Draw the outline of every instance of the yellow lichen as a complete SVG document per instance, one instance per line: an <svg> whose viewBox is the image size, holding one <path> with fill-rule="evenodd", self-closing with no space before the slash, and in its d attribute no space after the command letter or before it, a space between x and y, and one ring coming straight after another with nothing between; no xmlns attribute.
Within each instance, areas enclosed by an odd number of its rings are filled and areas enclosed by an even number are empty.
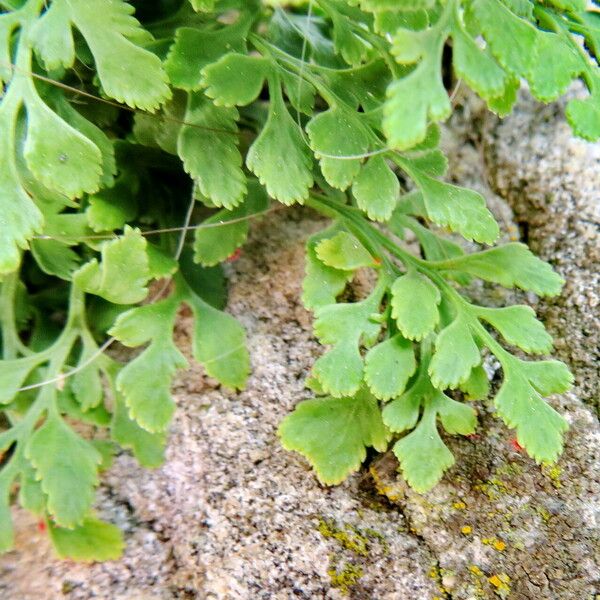
<svg viewBox="0 0 600 600"><path fill-rule="evenodd" d="M368 556L368 547L369 539L352 526L348 525L343 529L339 528L332 520L319 519L318 531L326 538L332 538L338 541L345 549L350 551L359 556Z"/></svg>
<svg viewBox="0 0 600 600"><path fill-rule="evenodd" d="M500 574L489 577L488 580L494 587L496 592L501 596L507 595L510 590L510 577L504 573L500 573Z"/></svg>
<svg viewBox="0 0 600 600"><path fill-rule="evenodd" d="M355 585L364 574L363 568L361 566L350 563L346 563L339 571L335 566L328 570L328 574L330 578L332 586L341 590L343 594L348 594L350 587Z"/></svg>
<svg viewBox="0 0 600 600"><path fill-rule="evenodd" d="M506 543L500 540L495 540L493 544L494 548L499 551L504 551L506 547Z"/></svg>
<svg viewBox="0 0 600 600"><path fill-rule="evenodd" d="M557 465L542 465L542 473L548 478L549 478L553 486L557 489L562 488L562 483L561 479L562 469Z"/></svg>
<svg viewBox="0 0 600 600"><path fill-rule="evenodd" d="M473 532L473 528L471 526L467 525L466 525L461 528L461 533L464 535L469 535Z"/></svg>
<svg viewBox="0 0 600 600"><path fill-rule="evenodd" d="M475 565L470 565L469 567L469 571L475 575L479 577L480 577L484 575L480 568Z"/></svg>
<svg viewBox="0 0 600 600"><path fill-rule="evenodd" d="M453 508L454 508L458 510L462 510L466 509L466 504L462 501L458 501L453 503Z"/></svg>

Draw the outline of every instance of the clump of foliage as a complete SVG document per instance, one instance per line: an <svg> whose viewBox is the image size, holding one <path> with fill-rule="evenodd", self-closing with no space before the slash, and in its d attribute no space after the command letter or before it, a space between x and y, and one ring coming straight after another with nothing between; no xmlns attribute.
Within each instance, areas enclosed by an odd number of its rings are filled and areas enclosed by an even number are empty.
<svg viewBox="0 0 600 600"><path fill-rule="evenodd" d="M284 446L306 455L323 484L338 483L359 467L369 446L384 452L392 442L403 476L417 492L431 489L455 460L438 432L467 435L476 429L476 414L469 400L487 397L490 388L481 353L492 353L502 367L503 382L494 400L498 416L516 431L517 440L537 462L552 462L560 454L566 422L542 397L567 390L572 378L566 366L555 360L525 360L510 348L545 356L551 349L551 339L529 306L485 307L470 302L460 289L476 278L549 296L559 294L562 279L519 242L493 247L500 231L481 194L443 182L447 162L439 147L439 123L451 114L448 80L465 81L499 116L510 112L523 79L542 102L554 101L579 77L590 92L587 98L569 100L566 113L575 133L592 141L600 136L599 16L581 0L323 0L290 3L247 0L163 0L156 2L113 0L0 0L0 325L2 330L0 372L0 551L13 546L10 505L13 500L45 521L59 555L97 561L119 556L123 543L119 529L98 519L91 508L99 474L120 446L133 452L143 466L160 465L174 404L169 390L173 374L187 363L171 339L178 308L186 303L194 313L193 355L211 376L230 388L243 388L250 368L244 330L225 312L226 286L220 264L245 242L251 219L267 214L274 203L306 205L334 220L307 243L303 302L315 315L315 335L328 348L316 362L308 384L317 397L300 403L279 429ZM374 270L378 281L367 298L352 302L337 301L359 268ZM142 351L125 364L102 352L114 341ZM449 231L481 245L471 254L447 237ZM420 255L411 254L402 241L408 231L420 242Z"/></svg>

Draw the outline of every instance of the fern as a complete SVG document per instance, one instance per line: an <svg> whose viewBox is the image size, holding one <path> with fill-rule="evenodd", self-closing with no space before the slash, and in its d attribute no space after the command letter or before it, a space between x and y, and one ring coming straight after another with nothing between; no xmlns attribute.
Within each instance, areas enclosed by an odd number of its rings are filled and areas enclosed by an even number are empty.
<svg viewBox="0 0 600 600"><path fill-rule="evenodd" d="M169 392L173 375L187 364L171 337L179 306L186 303L194 314L193 354L209 374L229 388L243 389L250 369L242 326L224 311L227 290L220 265L245 242L250 220L267 215L273 203L304 204L334 221L308 241L302 301L315 315L315 336L327 347L306 384L317 397L301 402L279 427L283 446L304 454L324 484L336 484L361 466L368 447L384 452L392 441L404 477L417 492L431 489L455 460L439 433L467 435L476 430L476 411L465 399L482 399L490 393L481 353L490 351L502 366L503 382L494 399L497 413L516 433L518 441L537 462L553 462L560 454L567 423L543 398L567 390L573 378L564 364L549 359L525 360L512 349L546 356L552 340L529 306L490 308L473 304L461 290L474 278L550 296L560 293L562 279L520 243L494 247L500 231L481 194L443 182L447 161L438 147L439 126L452 110L442 58L449 47L454 77L466 83L499 115L510 113L522 80L543 103L558 99L575 79L581 79L590 94L567 102L567 117L576 135L592 140L600 137L598 13L579 0L315 0L291 10L254 0L179 0L142 6L122 0L1 0L0 5L0 278L1 359L0 364L0 551L13 547L10 505L13 499L45 521L59 556L100 561L118 556L124 544L119 530L93 515L94 488L118 447L129 449L148 468L160 464L174 405ZM366 299L349 303L336 301L359 269L373 269L378 282ZM115 341L143 350L125 365L103 352ZM444 228L482 246L471 254L444 237ZM410 230L421 244L422 257L411 254L398 240ZM91 434L83 438L74 423L89 423Z"/></svg>

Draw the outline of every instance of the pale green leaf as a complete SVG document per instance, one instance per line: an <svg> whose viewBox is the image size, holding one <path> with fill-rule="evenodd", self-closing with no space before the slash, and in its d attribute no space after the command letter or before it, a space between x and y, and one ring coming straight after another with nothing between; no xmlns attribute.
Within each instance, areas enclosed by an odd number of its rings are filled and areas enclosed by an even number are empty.
<svg viewBox="0 0 600 600"><path fill-rule="evenodd" d="M484 36L498 62L506 69L520 76L525 76L536 59L538 31L527 21L520 18L514 14L498 0L473 0L472 9L481 28Z"/></svg>
<svg viewBox="0 0 600 600"><path fill-rule="evenodd" d="M558 393L563 393L570 389L575 379L565 364L556 360L545 360L541 361L531 362L521 361L520 366L533 386L542 396L546 396Z"/></svg>
<svg viewBox="0 0 600 600"><path fill-rule="evenodd" d="M78 561L98 561L115 560L121 556L125 546L122 533L119 528L114 525L104 522L92 516L88 516L82 523L73 529L67 529L63 527L59 527L51 522L48 523L49 535L58 556L63 559L67 558Z"/></svg>
<svg viewBox="0 0 600 600"><path fill-rule="evenodd" d="M108 96L126 104L130 107L153 111L171 95L167 82L167 76L157 55L137 44L140 39L148 40L149 36L133 16L134 7L123 0L95 0L92 4L87 0L54 0L52 4L61 4L68 10L71 21L81 32L94 58L97 72L104 91ZM135 73L135 77L131 77L130 73Z"/></svg>
<svg viewBox="0 0 600 600"><path fill-rule="evenodd" d="M194 240L194 261L207 266L216 265L234 253L246 240L249 229L250 218L267 210L269 205L269 201L264 189L254 179L248 182L248 196L242 204L231 210L222 210L203 221L202 226L196 229Z"/></svg>
<svg viewBox="0 0 600 600"><path fill-rule="evenodd" d="M478 315L500 332L504 339L509 343L518 347L527 352L537 354L548 354L552 348L552 338L545 329L543 324L535 318L535 311L529 306L518 305L501 308L478 308Z"/></svg>
<svg viewBox="0 0 600 600"><path fill-rule="evenodd" d="M117 389L124 397L131 418L150 433L164 432L168 426L175 408L170 392L171 380L176 370L187 367L187 361L172 341L172 330L178 304L177 300L170 298L164 301L132 309L120 315L109 333L124 344L130 346L137 346L147 341L151 341L150 345L120 371L116 379Z"/></svg>
<svg viewBox="0 0 600 600"><path fill-rule="evenodd" d="M111 436L120 446L131 450L136 458L142 466L150 468L157 467L164 462L165 433L151 433L142 428L134 421L129 418L125 401L121 394L116 395L111 426Z"/></svg>
<svg viewBox="0 0 600 600"><path fill-rule="evenodd" d="M15 270L19 264L21 255L20 250L27 247L27 240L35 233L40 231L43 223L42 213L30 198L20 181L14 152L15 146L16 110L5 103L0 103L0 158L0 219L0 274L5 274Z"/></svg>
<svg viewBox="0 0 600 600"><path fill-rule="evenodd" d="M192 348L195 359L203 365L208 375L216 379L225 386L234 389L244 389L250 368L250 361L246 343L246 335L243 327L234 317L209 305L197 296L190 296L188 301L194 313L195 320L194 335L192 341Z"/></svg>
<svg viewBox="0 0 600 600"><path fill-rule="evenodd" d="M394 445L393 450L399 461L403 477L414 490L420 493L427 492L439 482L445 471L453 465L455 461L453 456L440 437L436 424L436 411L429 402L417 427L410 433L401 439Z"/></svg>
<svg viewBox="0 0 600 600"><path fill-rule="evenodd" d="M375 397L382 400L387 400L399 396L404 390L409 379L414 373L416 369L416 362L412 345L409 341L403 338L400 334L397 334L371 348L365 357L365 381Z"/></svg>
<svg viewBox="0 0 600 600"><path fill-rule="evenodd" d="M359 348L362 343L374 342L381 326L370 318L378 312L384 289L381 279L377 287L369 297L361 302L325 305L317 309L314 330L321 343L334 346L316 361L313 367L313 373L326 393L336 397L349 396L357 393L363 378L363 361Z"/></svg>
<svg viewBox="0 0 600 600"><path fill-rule="evenodd" d="M451 268L460 270L482 279L496 283L508 288L517 287L527 291L532 291L539 295L553 296L559 294L564 281L552 268L549 264L534 256L525 244L515 242L480 252L442 262Z"/></svg>
<svg viewBox="0 0 600 600"><path fill-rule="evenodd" d="M217 106L244 106L253 102L259 95L270 72L271 67L269 61L264 58L234 53L230 53L204 68L202 72L202 85L206 87L205 94L212 99Z"/></svg>
<svg viewBox="0 0 600 600"><path fill-rule="evenodd" d="M369 140L367 130L355 113L344 108L334 107L315 116L308 124L306 128L310 141L311 147L320 161L321 169L327 182L333 187L343 190L350 186L360 169L361 160L360 156L369 151ZM349 159L348 157L359 156L359 158Z"/></svg>
<svg viewBox="0 0 600 600"><path fill-rule="evenodd" d="M60 118L34 93L29 93L26 98L27 116L27 135L23 149L23 153L28 167L35 177L44 185L63 194L69 198L79 197L83 192L94 193L99 187L102 174L103 157L98 147L89 139L79 131Z"/></svg>
<svg viewBox="0 0 600 600"><path fill-rule="evenodd" d="M21 471L19 483L19 492L18 496L19 504L24 508L37 516L44 515L46 508L46 499L39 480L36 477L36 473L33 467L27 461L23 461L23 465Z"/></svg>
<svg viewBox="0 0 600 600"><path fill-rule="evenodd" d="M185 122L180 131L177 146L178 153L182 160L185 171L197 182L200 192L211 200L215 206L230 208L240 204L246 192L246 178L242 170L242 157L237 147L237 127L236 122L238 115L236 108L218 107L201 94L190 94L187 110L185 114Z"/></svg>
<svg viewBox="0 0 600 600"><path fill-rule="evenodd" d="M150 276L148 259L146 251L146 241L139 231L126 226L123 235L117 239L106 242L101 246L102 261L100 263L94 258L73 274L73 282L86 292L98 295L116 304L131 304L143 300L147 294L146 284Z"/></svg>
<svg viewBox="0 0 600 600"><path fill-rule="evenodd" d="M546 32L539 32L537 36L537 59L531 66L527 76L532 94L541 101L546 102L554 101L564 94L574 78L583 70L581 55L559 35Z"/></svg>
<svg viewBox="0 0 600 600"><path fill-rule="evenodd" d="M469 400L479 400L484 399L488 396L490 389L490 385L487 373L482 365L479 365L473 368L467 380L459 385L460 390L464 392Z"/></svg>
<svg viewBox="0 0 600 600"><path fill-rule="evenodd" d="M367 163L362 167L353 184L352 191L360 209L367 213L370 219L384 222L389 220L396 206L400 193L400 184L396 175L390 168L382 156L375 156L368 159Z"/></svg>
<svg viewBox="0 0 600 600"><path fill-rule="evenodd" d="M270 196L287 205L297 202L301 204L308 196L309 189L313 184L311 152L305 143L299 128L288 112L278 83L269 84L271 99L267 122L248 152L246 162L249 169L256 174L260 181L266 188Z"/></svg>
<svg viewBox="0 0 600 600"><path fill-rule="evenodd" d="M439 320L438 304L440 303L441 297L439 290L426 276L416 272L411 272L395 280L391 288L392 296L392 316L396 321L403 336L411 340L421 340L434 329Z"/></svg>
<svg viewBox="0 0 600 600"><path fill-rule="evenodd" d="M436 339L435 346L435 351L429 366L429 372L433 385L440 390L447 388L454 389L467 380L473 368L481 362L479 349L473 338L468 321L463 317L459 315L452 323L443 329Z"/></svg>
<svg viewBox="0 0 600 600"><path fill-rule="evenodd" d="M346 231L342 231L332 237L325 239L319 242L315 249L317 257L326 265L336 269L348 271L355 270L362 267L374 266L374 260L369 252L356 237Z"/></svg>
<svg viewBox="0 0 600 600"><path fill-rule="evenodd" d="M352 272L339 270L327 266L316 256L316 247L323 240L328 239L335 234L336 228L329 228L309 237L306 246L306 254L305 275L302 286L302 302L306 308L313 310L326 305L335 303L337 296L342 293L352 276Z"/></svg>
<svg viewBox="0 0 600 600"><path fill-rule="evenodd" d="M466 239L488 244L492 243L498 238L499 228L482 195L472 190L452 185L430 177L415 169L406 161L401 161L401 165L415 181L422 193L428 216L434 222L462 235Z"/></svg>
<svg viewBox="0 0 600 600"><path fill-rule="evenodd" d="M223 56L231 52L245 53L246 47L245 41L248 30L252 23L252 18L247 15L242 14L241 18L234 23L225 27L216 29L208 28L178 27L175 33L175 40L169 51L165 64L165 69L173 86L190 91L199 89L203 83L203 68L216 62Z"/></svg>
<svg viewBox="0 0 600 600"><path fill-rule="evenodd" d="M519 367L520 362L515 361L504 367L504 381L494 401L499 415L509 427L516 429L518 443L527 450L528 454L538 462L554 462L562 451L563 445L563 434L568 428L567 421L547 403L543 399L533 386L530 381L525 370Z"/></svg>
<svg viewBox="0 0 600 600"><path fill-rule="evenodd" d="M366 456L366 447L372 447L381 452L385 450L389 439L389 435L381 419L381 414L376 401L368 392L362 391L351 397L314 399L302 402L297 406L294 412L284 419L279 428L279 434L284 448L302 453L315 470L318 478L324 485L337 485L353 472L359 469Z"/></svg>
<svg viewBox="0 0 600 600"><path fill-rule="evenodd" d="M432 401L436 409L442 425L448 434L454 434L469 435L474 433L477 425L476 413L472 406L454 400L439 391L434 397Z"/></svg>
<svg viewBox="0 0 600 600"><path fill-rule="evenodd" d="M75 58L75 49L71 26L68 4L63 2L53 2L45 13L34 23L30 35L34 50L47 71L55 70L61 67L69 68L73 65Z"/></svg>
<svg viewBox="0 0 600 600"><path fill-rule="evenodd" d="M382 412L383 421L388 428L394 432L401 432L409 429L413 429L418 420L420 408L424 397L423 387L417 381L413 386L400 396L396 398L386 405Z"/></svg>
<svg viewBox="0 0 600 600"><path fill-rule="evenodd" d="M30 244L30 250L41 270L48 274L57 276L65 280L70 280L73 273L80 265L80 260L79 255L66 245L58 241L51 239L33 239Z"/></svg>
<svg viewBox="0 0 600 600"><path fill-rule="evenodd" d="M1 484L0 487L0 553L6 552L12 549L14 545L14 531L10 503L10 485Z"/></svg>
<svg viewBox="0 0 600 600"><path fill-rule="evenodd" d="M57 415L49 414L44 423L30 438L25 449L25 455L36 470L36 476L41 482L41 487L47 498L47 510L57 525L70 528L81 524L90 507L94 497L94 489L98 481L98 467L101 461L101 455L89 442L82 439Z"/></svg>

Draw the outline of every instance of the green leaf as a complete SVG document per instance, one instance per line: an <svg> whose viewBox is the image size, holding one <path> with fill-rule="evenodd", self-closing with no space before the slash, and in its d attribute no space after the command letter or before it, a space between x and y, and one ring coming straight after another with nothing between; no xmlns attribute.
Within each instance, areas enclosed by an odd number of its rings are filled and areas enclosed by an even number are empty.
<svg viewBox="0 0 600 600"><path fill-rule="evenodd" d="M411 487L417 492L422 493L427 492L439 482L444 472L454 464L455 459L440 437L436 424L436 411L431 402L427 402L425 407L425 411L418 425L412 432L401 439L394 445L393 450L399 461L403 476Z"/></svg>
<svg viewBox="0 0 600 600"><path fill-rule="evenodd" d="M72 528L82 523L90 507L94 497L94 489L98 481L98 467L101 462L101 456L91 444L81 438L57 415L49 414L44 423L30 438L25 449L25 455L36 471L36 478L40 480L42 489L47 497L47 510L57 524L64 527Z"/></svg>
<svg viewBox="0 0 600 600"><path fill-rule="evenodd" d="M301 453L315 470L318 478L324 485L336 485L353 472L358 470L366 457L366 448L370 446L381 452L385 450L389 439L389 435L381 419L381 415L376 400L367 392L363 390L353 397L335 398L323 398L304 401L297 406L294 412L285 418L281 424L278 432L285 449Z"/></svg>
<svg viewBox="0 0 600 600"><path fill-rule="evenodd" d="M405 150L410 148L425 139L428 125L430 121L441 121L447 118L451 113L451 105L443 83L439 63L443 42L443 38L438 47L428 48L421 63L407 76L394 81L388 88L387 95L387 100L384 106L383 128L390 146L398 150ZM396 38L394 48L398 50L404 40Z"/></svg>
<svg viewBox="0 0 600 600"><path fill-rule="evenodd" d="M0 246L0 275L8 273L16 269L19 264L21 255L20 250L27 248L27 240L35 233L40 231L43 223L43 217L41 212L31 199L24 188L19 177L14 149L15 149L16 110L4 102L0 106L0 138L2 142L0 146L0 187L0 238L2 242Z"/></svg>
<svg viewBox="0 0 600 600"><path fill-rule="evenodd" d="M246 343L246 336L245 331L239 322L232 316L214 308L196 296L190 296L189 303L194 313L195 320L194 335L192 342L192 347L194 358L203 365L208 375L215 378L222 384L233 389L241 389L245 387L250 368L250 361Z"/></svg>
<svg viewBox="0 0 600 600"><path fill-rule="evenodd" d="M34 24L31 30L31 39L37 55L48 72L62 67L68 68L73 65L75 58L75 49L70 20L70 16L67 3L61 2L53 2L48 9Z"/></svg>
<svg viewBox="0 0 600 600"><path fill-rule="evenodd" d="M411 340L421 340L434 329L439 320L438 304L440 303L441 297L439 290L435 284L422 274L413 271L396 279L391 288L392 296L391 304L392 308L392 316L396 321L403 336Z"/></svg>
<svg viewBox="0 0 600 600"><path fill-rule="evenodd" d="M544 102L554 101L564 94L574 78L584 70L581 57L575 48L564 41L562 37L556 34L544 32L539 32L537 36L537 60L533 63L527 76L532 93L535 97Z"/></svg>
<svg viewBox="0 0 600 600"><path fill-rule="evenodd" d="M0 404L7 404L11 402L31 371L46 360L44 356L34 355L29 357L10 360L0 360Z"/></svg>
<svg viewBox="0 0 600 600"><path fill-rule="evenodd" d="M195 230L194 247L194 261L207 266L213 266L223 261L235 252L246 240L249 229L250 217L258 214L267 210L269 205L269 201L264 189L254 180L249 181L248 196L242 204L231 210L221 210L203 221L202 226Z"/></svg>
<svg viewBox="0 0 600 600"><path fill-rule="evenodd" d="M528 22L516 16L498 0L472 0L472 10L490 47L493 54L503 67L516 75L525 76L536 59L538 31Z"/></svg>
<svg viewBox="0 0 600 600"><path fill-rule="evenodd" d="M482 365L474 367L466 381L460 384L459 387L466 395L469 400L479 400L484 399L489 395L490 385L487 373Z"/></svg>
<svg viewBox="0 0 600 600"><path fill-rule="evenodd" d="M435 387L441 390L448 388L454 389L467 380L473 368L481 362L479 349L473 338L468 321L460 315L437 336L435 344L435 351L429 366L429 373L431 377L431 381Z"/></svg>
<svg viewBox="0 0 600 600"><path fill-rule="evenodd" d="M491 244L498 238L499 228L482 195L474 191L442 182L426 175L415 169L406 161L400 161L401 166L405 169L421 190L427 213L430 219L439 225L448 227L452 231L459 233L467 239L482 243Z"/></svg>
<svg viewBox="0 0 600 600"><path fill-rule="evenodd" d="M370 219L384 222L389 220L396 206L400 193L400 186L397 176L390 168L382 156L375 156L368 159L367 163L362 167L353 184L352 191L360 209L367 213Z"/></svg>
<svg viewBox="0 0 600 600"><path fill-rule="evenodd" d="M459 257L443 262L443 264L488 281L494 282L508 288L517 287L527 291L532 291L539 295L552 296L559 294L564 281L552 268L549 264L534 256L524 244L515 242L481 252Z"/></svg>
<svg viewBox="0 0 600 600"><path fill-rule="evenodd" d="M424 398L423 387L417 382L400 396L396 398L384 407L382 414L383 420L386 426L393 432L401 432L409 429L413 429L418 420L421 404Z"/></svg>
<svg viewBox="0 0 600 600"><path fill-rule="evenodd" d="M459 26L455 26L452 33L453 43L453 64L457 77L462 79L483 98L497 97L503 93L507 80L507 75L488 52L479 47L475 41Z"/></svg>
<svg viewBox="0 0 600 600"><path fill-rule="evenodd" d="M363 361L359 348L362 343L372 343L376 338L381 326L370 318L373 314L378 313L385 283L382 278L370 296L361 302L353 303L325 305L317 309L314 330L321 343L333 345L333 348L329 350L316 361L313 367L313 373L326 393L336 397L351 396L357 392L363 379Z"/></svg>
<svg viewBox="0 0 600 600"><path fill-rule="evenodd" d="M267 122L248 152L246 162L249 169L256 174L260 181L266 188L270 196L287 205L297 202L301 204L308 196L309 189L313 184L311 151L304 142L301 131L288 112L278 82L273 82L269 87L271 98Z"/></svg>
<svg viewBox="0 0 600 600"><path fill-rule="evenodd" d="M122 228L136 217L138 213L138 205L136 195L139 189L139 182L133 174L124 169L112 188L103 189L88 198L89 205L85 213L90 227L96 232L108 231Z"/></svg>
<svg viewBox="0 0 600 600"><path fill-rule="evenodd" d="M576 13L585 11L588 3L584 0L548 0L549 3L562 10L574 12Z"/></svg>
<svg viewBox="0 0 600 600"><path fill-rule="evenodd" d="M65 280L70 280L73 273L80 265L80 258L73 250L64 244L58 241L50 239L33 239L30 244L30 250L41 270L48 274L57 276Z"/></svg>
<svg viewBox="0 0 600 600"><path fill-rule="evenodd" d="M203 85L203 68L216 62L223 56L231 52L245 53L246 47L245 40L253 18L247 14L243 14L234 24L216 29L210 28L203 29L190 27L178 27L175 33L175 40L169 51L165 64L165 68L171 83L176 87L190 91L197 90Z"/></svg>
<svg viewBox="0 0 600 600"><path fill-rule="evenodd" d="M67 529L57 526L51 522L48 523L48 530L54 547L59 558L67 558L79 561L98 561L115 560L122 555L125 545L122 532L116 526L102 521L92 516L88 516L81 524L73 529Z"/></svg>
<svg viewBox="0 0 600 600"><path fill-rule="evenodd" d="M84 412L99 405L102 401L104 396L102 382L99 369L97 364L91 363L74 374L71 385L74 394L81 407ZM95 354L97 350L94 345L90 344L82 353L79 362L78 366L86 363Z"/></svg>
<svg viewBox="0 0 600 600"><path fill-rule="evenodd" d="M160 466L164 460L165 435L162 433L151 433L142 428L134 421L129 418L124 398L121 394L117 394L116 396L111 427L111 437L124 448L131 449L134 455L141 465L145 467L151 468Z"/></svg>
<svg viewBox="0 0 600 600"><path fill-rule="evenodd" d="M213 100L215 105L231 107L236 106L245 106L252 103L258 97L271 70L269 61L261 57L250 56L234 53L230 53L222 57L216 62L205 67L202 72L202 85L206 87L205 94Z"/></svg>
<svg viewBox="0 0 600 600"><path fill-rule="evenodd" d="M84 192L92 193L98 190L102 174L103 157L98 147L89 139L58 116L35 93L29 93L26 99L27 115L27 135L23 149L23 155L30 170L37 179L44 185L63 194L69 198L80 197Z"/></svg>
<svg viewBox="0 0 600 600"><path fill-rule="evenodd" d="M504 381L494 401L499 415L509 427L516 429L518 443L526 449L529 455L539 463L544 462L554 462L562 451L563 443L563 434L568 428L567 422L550 405L545 402L533 386L526 370L515 360L504 366Z"/></svg>
<svg viewBox="0 0 600 600"><path fill-rule="evenodd" d="M119 372L116 381L118 391L123 395L131 418L150 433L161 433L167 429L175 408L170 392L171 380L176 370L187 367L187 361L174 344L172 338L173 324L179 304L176 299L170 298L166 300L132 309L120 315L109 333L125 345L135 347L150 340L150 345Z"/></svg>
<svg viewBox="0 0 600 600"><path fill-rule="evenodd" d="M46 499L40 483L36 478L36 473L33 467L27 462L23 460L23 465L21 470L19 486L19 493L18 497L20 505L37 516L44 515L46 508Z"/></svg>
<svg viewBox="0 0 600 600"><path fill-rule="evenodd" d="M433 398L433 402L443 427L450 434L470 435L475 431L477 423L475 410L469 405L454 400L439 391Z"/></svg>
<svg viewBox="0 0 600 600"><path fill-rule="evenodd" d="M197 183L201 193L212 201L218 207L232 208L241 202L246 192L246 178L242 170L242 157L237 147L238 138L236 121L238 117L237 109L216 106L200 93L190 95L183 125L180 131L177 144L177 151L183 162L184 169Z"/></svg>
<svg viewBox="0 0 600 600"><path fill-rule="evenodd" d="M596 141L600 136L600 76L593 80L595 83L590 96L585 99L573 99L567 104L566 115L568 121L576 135L588 141Z"/></svg>
<svg viewBox="0 0 600 600"><path fill-rule="evenodd" d="M409 379L414 373L416 369L416 363L412 344L397 333L392 337L378 344L369 350L365 358L365 381L375 397L382 400L387 400L399 396L404 390Z"/></svg>
<svg viewBox="0 0 600 600"><path fill-rule="evenodd" d="M501 333L503 337L508 343L516 346L529 353L538 354L548 354L552 348L552 338L546 331L543 324L535 318L535 311L529 306L518 305L501 308L478 308L478 315Z"/></svg>
<svg viewBox="0 0 600 600"><path fill-rule="evenodd" d="M369 149L369 140L367 131L355 113L343 108L334 107L312 118L306 128L310 141L310 145L320 162L322 172L327 182L333 187L343 190L350 186L360 169L361 158L351 159L345 158L365 154ZM342 158L332 158L338 156Z"/></svg>
<svg viewBox="0 0 600 600"><path fill-rule="evenodd" d="M101 247L102 260L100 264L95 257L73 274L73 282L86 292L98 295L116 304L131 304L139 302L145 298L149 290L145 287L150 276L148 257L146 251L146 241L138 229L133 229L126 225L123 235L117 239L103 243Z"/></svg>
<svg viewBox="0 0 600 600"><path fill-rule="evenodd" d="M10 503L10 485L0 485L0 553L6 552L12 549L14 545L14 531Z"/></svg>
<svg viewBox="0 0 600 600"><path fill-rule="evenodd" d="M362 267L372 267L375 263L373 258L369 252L360 242L356 237L346 231L342 231L332 237L325 239L319 242L315 249L317 257L326 265L333 268L348 271L355 270Z"/></svg>
<svg viewBox="0 0 600 600"><path fill-rule="evenodd" d="M63 5L68 12L71 21L81 32L94 58L97 72L104 91L107 95L134 108L153 111L171 95L166 76L159 57L137 44L142 39L151 39L132 15L134 7L122 0L97 0L93 3L83 0L54 0L52 5L58 4ZM135 73L135 77L131 77L130 73Z"/></svg>
<svg viewBox="0 0 600 600"><path fill-rule="evenodd" d="M306 308L313 311L323 306L335 303L337 296L343 292L347 283L352 277L352 272L344 271L326 266L317 256L316 247L323 240L328 239L335 234L337 227L326 229L315 234L308 239L306 246L306 254L305 275L302 286L302 302Z"/></svg>
<svg viewBox="0 0 600 600"><path fill-rule="evenodd" d="M553 360L546 360L542 361L530 362L521 361L520 366L525 372L528 379L536 390L543 396L559 393L563 393L569 390L573 384L574 378L565 364L559 361Z"/></svg>

